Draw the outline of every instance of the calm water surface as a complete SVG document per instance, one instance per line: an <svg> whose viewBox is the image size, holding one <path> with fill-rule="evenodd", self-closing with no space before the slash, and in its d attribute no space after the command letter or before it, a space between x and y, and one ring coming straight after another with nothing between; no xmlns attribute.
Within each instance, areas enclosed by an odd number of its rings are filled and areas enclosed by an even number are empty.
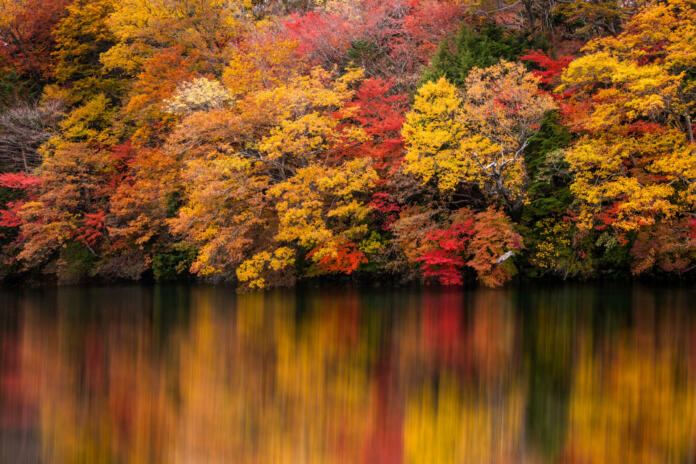
<svg viewBox="0 0 696 464"><path fill-rule="evenodd" d="M117 287L0 291L0 463L580 463L696 463L696 287L594 286L523 287L500 290L319 290L236 295L232 289L207 287Z"/></svg>

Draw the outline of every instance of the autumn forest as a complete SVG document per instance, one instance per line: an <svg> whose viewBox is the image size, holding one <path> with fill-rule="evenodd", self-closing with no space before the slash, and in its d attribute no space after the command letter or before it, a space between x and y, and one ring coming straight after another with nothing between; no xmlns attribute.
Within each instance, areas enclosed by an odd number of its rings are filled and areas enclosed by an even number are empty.
<svg viewBox="0 0 696 464"><path fill-rule="evenodd" d="M496 287L516 279L690 278L696 275L696 153L692 120L696 115L696 0L581 0L0 0L0 279L9 282L161 281L190 280L233 283L241 290L265 289L313 280L415 282Z"/></svg>

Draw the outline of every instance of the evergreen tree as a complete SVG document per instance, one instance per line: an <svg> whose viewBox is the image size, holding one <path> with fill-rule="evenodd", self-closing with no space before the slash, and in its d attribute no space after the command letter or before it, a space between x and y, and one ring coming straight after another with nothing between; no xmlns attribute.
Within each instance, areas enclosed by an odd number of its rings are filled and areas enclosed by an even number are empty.
<svg viewBox="0 0 696 464"><path fill-rule="evenodd" d="M546 48L543 40L535 37L530 38L522 34L510 32L495 24L487 23L479 27L464 24L453 39L446 39L441 42L439 50L432 59L429 69L425 72L424 81L435 81L444 76L450 82L460 88L463 87L467 76L473 67L486 68L496 64L501 60L514 61L528 49Z"/></svg>

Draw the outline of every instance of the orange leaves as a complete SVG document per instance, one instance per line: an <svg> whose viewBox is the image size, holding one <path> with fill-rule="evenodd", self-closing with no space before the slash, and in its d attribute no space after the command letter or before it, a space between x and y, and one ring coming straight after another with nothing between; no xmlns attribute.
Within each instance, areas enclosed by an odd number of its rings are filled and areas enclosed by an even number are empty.
<svg viewBox="0 0 696 464"><path fill-rule="evenodd" d="M94 246L100 238L104 236L105 224L105 212L102 210L95 213L88 213L84 214L83 225L78 228L75 235L75 238L89 246Z"/></svg>
<svg viewBox="0 0 696 464"><path fill-rule="evenodd" d="M307 257L315 261L317 266L322 273L327 273L332 274L339 273L349 275L358 269L358 266L368 261L364 253L353 243L349 241L340 241L328 246L322 245L313 249L308 253Z"/></svg>
<svg viewBox="0 0 696 464"><path fill-rule="evenodd" d="M658 224L652 227L645 227L637 235L630 252L632 259L631 271L635 276L653 270L680 275L688 270L696 257L696 242L694 238L692 225L686 220Z"/></svg>
<svg viewBox="0 0 696 464"><path fill-rule="evenodd" d="M222 77L222 81L234 97L242 97L250 93L264 89L271 89L286 82L303 69L307 65L296 52L298 43L278 35L277 31L270 27L261 25L257 26L238 43L231 47L229 63L225 69Z"/></svg>
<svg viewBox="0 0 696 464"><path fill-rule="evenodd" d="M469 247L472 257L467 264L476 271L478 278L485 286L494 287L502 285L517 273L516 269L510 258L523 247L521 236L515 231L514 226L508 217L500 211L490 208L477 214L474 224L473 236Z"/></svg>
<svg viewBox="0 0 696 464"><path fill-rule="evenodd" d="M22 73L30 74L36 81L50 77L53 72L54 63L51 54L55 44L52 32L58 22L66 13L66 7L71 0L11 0L4 2L0 8L0 15L6 16L0 20L0 57L5 58ZM5 10L9 5L10 11Z"/></svg>

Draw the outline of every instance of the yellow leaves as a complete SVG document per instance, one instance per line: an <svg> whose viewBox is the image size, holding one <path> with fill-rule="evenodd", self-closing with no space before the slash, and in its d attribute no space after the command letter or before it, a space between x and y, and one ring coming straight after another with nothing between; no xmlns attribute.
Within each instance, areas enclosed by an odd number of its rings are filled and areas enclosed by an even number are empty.
<svg viewBox="0 0 696 464"><path fill-rule="evenodd" d="M62 139L72 142L86 141L93 142L106 143L109 139L109 131L111 119L115 112L108 98L101 93L83 105L73 110L60 124Z"/></svg>
<svg viewBox="0 0 696 464"><path fill-rule="evenodd" d="M176 218L170 220L172 230L201 249L190 270L202 276L227 276L235 274L249 289L289 282L292 271L278 266L288 260L271 252L283 243L308 250L331 243L343 244L348 240L360 240L369 232L366 223L371 208L365 205L368 194L377 180L377 175L367 159L353 160L337 166L331 157L331 151L342 142L365 139L366 133L359 128L346 127L334 113L352 99L356 81L362 78L362 70L350 69L340 77L317 66L304 76L293 70L269 69L262 83L250 77L246 92L229 82L242 69L229 65L224 81L233 86L236 99L232 107L219 109L217 103L230 91L202 78L179 90L167 105L185 115L169 138L165 148L184 160L183 181L186 186L185 201ZM252 66L258 66L252 51L246 51L244 56Z"/></svg>
<svg viewBox="0 0 696 464"><path fill-rule="evenodd" d="M266 280L263 276L265 272L269 270L277 272L294 265L295 259L295 251L286 247L280 247L272 253L265 251L256 254L251 258L243 262L235 272L239 281L244 283L251 289L263 289L267 284Z"/></svg>
<svg viewBox="0 0 696 464"><path fill-rule="evenodd" d="M352 67L347 68L345 73L340 76L334 83L333 88L336 93L340 95L344 95L344 98L348 98L352 96L354 92L352 90L364 77L364 71L359 67Z"/></svg>
<svg viewBox="0 0 696 464"><path fill-rule="evenodd" d="M574 90L573 99L584 98L593 95L594 106L582 124L586 130L603 130L642 117L655 118L667 109L677 97L677 93L682 80L682 75L670 75L664 67L659 65L639 65L632 61L618 58L606 52L597 52L577 59L570 63L562 78L562 84L558 90Z"/></svg>
<svg viewBox="0 0 696 464"><path fill-rule="evenodd" d="M309 74L293 76L289 81L271 89L265 89L254 93L249 97L255 106L270 112L280 120L293 118L312 111L336 110L340 108L352 98L354 91L348 87L347 83L362 76L362 70L348 70L346 76L340 77L334 82L332 73L320 67L315 67L310 70Z"/></svg>
<svg viewBox="0 0 696 464"><path fill-rule="evenodd" d="M571 103L577 102L579 111L568 115L576 121L576 129L586 131L585 136L566 152L566 158L574 175L571 191L580 199L581 228L609 225L627 231L654 224L657 218L668 219L693 207L696 158L693 145L687 140L689 117L694 87L686 79L687 73L696 63L696 47L688 38L693 36L696 10L691 2L672 0L648 6L632 18L621 35L594 40L585 49L588 54L573 61L563 74L560 90L569 91Z"/></svg>
<svg viewBox="0 0 696 464"><path fill-rule="evenodd" d="M483 134L501 147L507 153L502 155L502 159L519 158L519 150L536 131L545 112L557 109L552 98L538 89L539 78L530 73L521 64L502 61L498 64L485 69L472 69L466 81L462 121L471 132Z"/></svg>
<svg viewBox="0 0 696 464"><path fill-rule="evenodd" d="M354 194L367 191L374 185L378 178L376 173L371 166L371 161L367 158L359 158L345 163L332 170L327 170L325 175L316 179L317 184L322 191L330 192L345 199L352 198Z"/></svg>
<svg viewBox="0 0 696 464"><path fill-rule="evenodd" d="M233 48L231 58L228 65L225 69L221 80L234 96L242 96L248 93L264 89L270 89L278 86L285 82L292 74L297 72L302 63L294 52L297 47L296 42L292 41L269 40L262 36L248 45L244 48Z"/></svg>
<svg viewBox="0 0 696 464"><path fill-rule="evenodd" d="M283 120L279 126L272 129L269 136L260 141L259 150L266 154L272 160L280 158L286 153L294 156L303 157L310 156L318 150L325 150L330 147L329 140L333 134L338 121L315 112L312 112L294 120Z"/></svg>
<svg viewBox="0 0 696 464"><path fill-rule="evenodd" d="M23 4L23 0L0 0L0 27L8 27L12 21L15 16L21 11Z"/></svg>
<svg viewBox="0 0 696 464"><path fill-rule="evenodd" d="M459 96L455 87L444 79L424 84L418 91L412 111L407 114L402 133L406 141L407 150L404 162L405 172L417 175L425 184L436 178L439 190L445 193L454 191L462 182L476 182L484 191L509 203L518 203L522 200L525 175L523 160L524 148L537 129L545 112L555 108L552 98L538 91L538 79L526 71L522 65L504 62L489 68L472 70L467 80L463 98Z"/></svg>
<svg viewBox="0 0 696 464"><path fill-rule="evenodd" d="M670 199L675 192L674 188L668 184L651 184L645 185L639 182L637 178L620 175L620 170L616 172L606 171L606 177L590 175L591 171L587 165L583 168L581 164L575 162L576 157L581 157L587 150L577 153L572 148L568 154L567 158L572 170L579 172L571 186L571 192L582 202L581 209L581 219L577 224L580 229L589 229L595 226L596 217L609 205L614 205L610 220L612 225L617 228L626 231L633 230L645 225L653 224L657 216L670 217L678 211L677 205L671 203ZM588 144L582 145L587 149Z"/></svg>
<svg viewBox="0 0 696 464"><path fill-rule="evenodd" d="M562 251L570 249L571 245L571 223L566 221L556 221L550 218L544 218L534 226L541 232L538 238L538 243L531 247L529 260L532 265L543 271L551 270L558 267L562 256Z"/></svg>
<svg viewBox="0 0 696 464"><path fill-rule="evenodd" d="M190 113L197 111L207 111L213 109L219 109L231 102L231 98L230 94L218 81L205 78L199 78L190 82L186 82L178 87L174 96L165 102L167 111L184 115Z"/></svg>
<svg viewBox="0 0 696 464"><path fill-rule="evenodd" d="M413 174L420 178L425 183L429 182L433 177L441 173L440 162L456 159L456 151L458 143L463 136L463 128L457 119L462 103L457 93L457 89L444 78L435 82L428 82L419 88L412 109L406 116L406 120L403 126L402 133L406 141L407 150L404 159L405 172ZM440 189L447 190L452 188L452 182L446 182Z"/></svg>
<svg viewBox="0 0 696 464"><path fill-rule="evenodd" d="M276 207L280 222L276 240L286 242L297 242L300 246L308 248L331 239L335 234L327 222L328 218L339 219L347 225L345 232L351 231L353 236L357 230L363 233L368 229L360 227L360 222L364 221L371 209L355 197L360 194L368 192L378 179L376 172L370 167L369 159L357 159L345 163L337 168L330 168L314 165L298 170L296 175L270 189L269 194L278 200Z"/></svg>
<svg viewBox="0 0 696 464"><path fill-rule="evenodd" d="M646 62L655 62L674 75L691 68L696 60L696 43L693 39L695 34L696 10L692 2L685 0L671 0L666 2L650 3L643 8L626 24L622 33L616 36L603 37L592 41L583 49L589 53L594 54L605 51L609 51L621 59L635 63Z"/></svg>
<svg viewBox="0 0 696 464"><path fill-rule="evenodd" d="M110 17L108 23L111 30L118 40L118 44L102 55L101 60L107 69L121 69L132 75L139 70L143 62L157 50L177 45L183 46L187 51L197 54L205 65L212 69L219 69L223 63L222 49L220 45L241 32L241 24L243 5L241 1L201 0L123 0L116 3L115 10Z"/></svg>
<svg viewBox="0 0 696 464"><path fill-rule="evenodd" d="M587 138L583 138L571 148L566 151L564 158L570 165L578 180L582 180L586 182L591 182L596 176L609 177L620 171L624 160L627 159L629 154L626 149L625 144L620 143L616 140L603 140L599 141Z"/></svg>
<svg viewBox="0 0 696 464"><path fill-rule="evenodd" d="M213 151L207 159L193 159L186 163L183 172L183 181L187 188L185 205L181 208L177 216L169 221L173 232L179 234L192 244L199 245L201 249L192 266L192 271L202 276L219 275L227 275L235 270L238 265L246 259L246 253L253 247L256 236L264 233L266 228L272 226L262 219L265 210L263 190L268 187L268 178L256 170L256 165L253 161L237 156L231 156Z"/></svg>

